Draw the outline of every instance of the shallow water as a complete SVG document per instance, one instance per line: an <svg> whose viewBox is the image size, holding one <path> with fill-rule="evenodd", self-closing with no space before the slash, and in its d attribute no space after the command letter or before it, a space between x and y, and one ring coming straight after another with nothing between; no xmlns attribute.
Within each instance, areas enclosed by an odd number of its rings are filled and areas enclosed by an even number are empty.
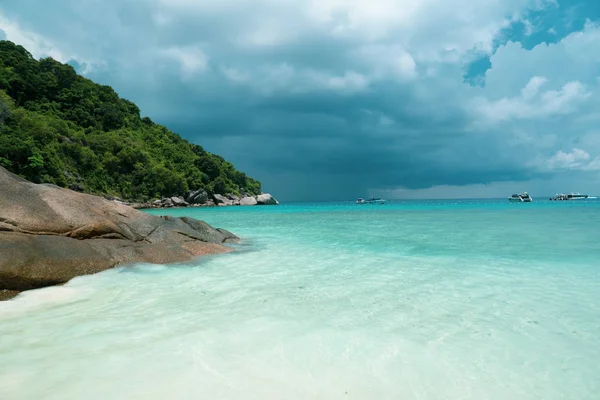
<svg viewBox="0 0 600 400"><path fill-rule="evenodd" d="M299 204L265 207L168 210L169 215L190 215L237 233L244 239L235 252L174 266L135 265L75 279L65 286L28 292L11 301L0 303L0 399L307 399L596 399L600 390L600 201L518 204L495 201L413 201L379 206L344 204Z"/></svg>

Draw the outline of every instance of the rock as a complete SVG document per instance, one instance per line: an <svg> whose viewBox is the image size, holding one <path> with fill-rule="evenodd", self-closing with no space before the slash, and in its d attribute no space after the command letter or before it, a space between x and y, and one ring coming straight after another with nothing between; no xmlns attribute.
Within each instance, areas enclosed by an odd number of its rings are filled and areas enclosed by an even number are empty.
<svg viewBox="0 0 600 400"><path fill-rule="evenodd" d="M162 204L162 200L158 199L152 202L152 205L156 207L160 207Z"/></svg>
<svg viewBox="0 0 600 400"><path fill-rule="evenodd" d="M260 205L274 205L279 204L279 202L269 194L261 194L256 197L257 204Z"/></svg>
<svg viewBox="0 0 600 400"><path fill-rule="evenodd" d="M78 192L84 192L84 188L81 184L77 183L76 183L69 185L69 189Z"/></svg>
<svg viewBox="0 0 600 400"><path fill-rule="evenodd" d="M205 204L207 206L214 206L216 205L214 201L212 200L207 200Z"/></svg>
<svg viewBox="0 0 600 400"><path fill-rule="evenodd" d="M240 199L240 198L234 194L228 194L227 197L229 199L233 201L233 202L241 200Z"/></svg>
<svg viewBox="0 0 600 400"><path fill-rule="evenodd" d="M216 229L211 226L205 222L191 218L186 217L182 217L180 220L191 226L198 234L198 239L211 243L222 243L235 241L239 241L238 237L225 229L219 228Z"/></svg>
<svg viewBox="0 0 600 400"><path fill-rule="evenodd" d="M198 190L196 191L190 192L190 194L186 199L186 201L190 204L205 204L208 199L208 195L206 191L202 190Z"/></svg>
<svg viewBox="0 0 600 400"><path fill-rule="evenodd" d="M215 204L225 206L232 205L233 203L231 200L224 196L219 194L214 194L213 196Z"/></svg>
<svg viewBox="0 0 600 400"><path fill-rule="evenodd" d="M171 198L166 198L162 200L163 207L169 208L174 206L173 202Z"/></svg>
<svg viewBox="0 0 600 400"><path fill-rule="evenodd" d="M240 200L240 205L245 206L257 205L257 200L253 197L242 197Z"/></svg>
<svg viewBox="0 0 600 400"><path fill-rule="evenodd" d="M221 228L217 228L216 230L224 236L223 241L223 243L230 242L239 242L239 237L238 237L232 233L226 230Z"/></svg>
<svg viewBox="0 0 600 400"><path fill-rule="evenodd" d="M189 204L181 197L171 197L170 199L175 207L187 207Z"/></svg>
<svg viewBox="0 0 600 400"><path fill-rule="evenodd" d="M231 251L222 244L236 239L235 235L223 230L218 230L203 222L191 218L157 217L100 197L79 193L52 185L39 185L28 182L0 167L0 252L0 290L3 297L12 296L15 292L64 283L76 276L99 272L121 264L137 262L159 263L182 262L197 256ZM172 203L172 199L165 199L167 204Z"/></svg>
<svg viewBox="0 0 600 400"><path fill-rule="evenodd" d="M20 292L18 291L9 290L3 289L4 290L0 290L0 301L4 300L8 300L20 294Z"/></svg>
<svg viewBox="0 0 600 400"><path fill-rule="evenodd" d="M107 195L103 197L108 200L115 201L123 202L123 200L121 198L113 196L112 196Z"/></svg>
<svg viewBox="0 0 600 400"><path fill-rule="evenodd" d="M127 205L135 209L146 209L153 208L153 205L150 203L131 203Z"/></svg>

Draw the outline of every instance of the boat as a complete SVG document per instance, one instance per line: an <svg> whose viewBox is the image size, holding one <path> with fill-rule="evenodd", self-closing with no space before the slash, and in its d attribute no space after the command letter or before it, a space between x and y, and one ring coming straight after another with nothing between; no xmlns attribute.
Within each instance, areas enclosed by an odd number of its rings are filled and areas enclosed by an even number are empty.
<svg viewBox="0 0 600 400"><path fill-rule="evenodd" d="M511 202L532 202L532 197L526 192L519 194L514 194L510 197L507 199Z"/></svg>
<svg viewBox="0 0 600 400"><path fill-rule="evenodd" d="M550 200L555 201L578 200L588 199L589 195L583 194L576 192L578 193L562 194L557 194L552 198L550 198Z"/></svg>
<svg viewBox="0 0 600 400"><path fill-rule="evenodd" d="M362 198L358 198L356 202L356 204L378 204L380 205L385 204L386 200L379 198L371 197L367 199Z"/></svg>

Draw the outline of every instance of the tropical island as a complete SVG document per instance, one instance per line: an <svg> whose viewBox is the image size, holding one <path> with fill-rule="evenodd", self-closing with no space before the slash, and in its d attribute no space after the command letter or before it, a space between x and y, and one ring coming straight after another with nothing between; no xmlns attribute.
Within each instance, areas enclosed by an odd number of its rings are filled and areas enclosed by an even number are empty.
<svg viewBox="0 0 600 400"><path fill-rule="evenodd" d="M62 284L77 276L94 273L119 265L136 262L167 263L187 261L193 257L230 251L226 243L239 240L234 234L192 218L158 217L133 208L205 205L246 205L279 204L271 195L262 193L260 182L235 169L231 163L140 115L140 110L133 102L123 99L110 87L97 84L77 74L73 67L48 58L37 60L24 48L8 41L0 42L0 300L11 298L22 291Z"/></svg>
<svg viewBox="0 0 600 400"><path fill-rule="evenodd" d="M234 168L233 164L193 143L146 117L142 117L136 104L120 97L110 86L100 85L79 75L71 65L61 63L51 58L36 59L24 48L9 41L0 41L0 166L34 183L48 183L80 192L97 195L134 205L138 208L198 205L232 205L277 204L270 195L261 195L261 183Z"/></svg>

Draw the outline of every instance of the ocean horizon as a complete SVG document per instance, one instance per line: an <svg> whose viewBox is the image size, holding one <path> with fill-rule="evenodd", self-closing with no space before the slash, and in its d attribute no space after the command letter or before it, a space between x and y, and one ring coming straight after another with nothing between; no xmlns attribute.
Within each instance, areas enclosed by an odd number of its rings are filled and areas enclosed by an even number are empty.
<svg viewBox="0 0 600 400"><path fill-rule="evenodd" d="M600 247L596 244L600 229L600 203L597 199L556 202L534 196L534 202L511 204L505 199L461 199L395 200L383 205L357 205L350 202L284 203L278 206L191 208L146 210L153 215L191 216L233 232L243 238L232 253L171 265L133 264L77 278L62 286L25 292L11 301L0 302L0 397L4 399L196 399L201 398L224 399L528 399L596 399L600 389Z"/></svg>

